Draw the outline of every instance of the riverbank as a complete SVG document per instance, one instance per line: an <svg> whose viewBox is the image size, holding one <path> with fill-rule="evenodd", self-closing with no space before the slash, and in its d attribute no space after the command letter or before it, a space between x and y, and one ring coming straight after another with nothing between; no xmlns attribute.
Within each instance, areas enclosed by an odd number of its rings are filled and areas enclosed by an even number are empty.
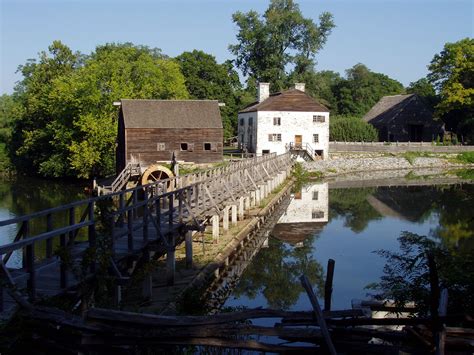
<svg viewBox="0 0 474 355"><path fill-rule="evenodd" d="M438 154L422 152L410 152L399 154L377 153L341 153L331 154L330 159L324 161L304 162L303 165L304 169L310 172L317 172L321 173L326 177L331 177L348 174L359 173L370 179L375 172L384 171L402 171L406 174L412 170L414 171L422 169L438 169L446 171L456 169L474 169L474 164L464 163L457 161L457 154ZM386 177L391 177L391 173Z"/></svg>

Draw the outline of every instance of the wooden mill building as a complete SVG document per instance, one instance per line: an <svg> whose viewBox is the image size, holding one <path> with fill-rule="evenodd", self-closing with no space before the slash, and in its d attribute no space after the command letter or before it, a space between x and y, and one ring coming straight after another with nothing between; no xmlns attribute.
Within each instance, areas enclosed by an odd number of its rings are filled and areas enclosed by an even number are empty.
<svg viewBox="0 0 474 355"><path fill-rule="evenodd" d="M120 107L118 125L118 144L116 154L117 173L121 171L129 162L139 162L142 167L146 167L161 161L170 161L174 153L177 160L198 163L209 163L221 161L223 157L223 128L218 101L208 100L140 100L122 99Z"/></svg>

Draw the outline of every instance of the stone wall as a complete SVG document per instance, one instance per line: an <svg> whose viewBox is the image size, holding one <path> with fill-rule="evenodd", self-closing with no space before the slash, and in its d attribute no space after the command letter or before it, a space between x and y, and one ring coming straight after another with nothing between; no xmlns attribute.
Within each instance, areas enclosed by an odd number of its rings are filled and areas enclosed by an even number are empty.
<svg viewBox="0 0 474 355"><path fill-rule="evenodd" d="M394 142L390 143L382 142L329 142L329 148L330 154L334 152L388 152L399 153L411 151L441 153L456 153L470 151L474 151L474 146L464 146L460 145L452 146L438 146L434 145L430 142Z"/></svg>

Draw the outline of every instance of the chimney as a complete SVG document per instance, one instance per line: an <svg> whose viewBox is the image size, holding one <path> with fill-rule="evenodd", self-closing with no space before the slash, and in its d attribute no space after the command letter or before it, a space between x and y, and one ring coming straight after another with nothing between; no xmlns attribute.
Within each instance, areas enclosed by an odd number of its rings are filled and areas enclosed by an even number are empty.
<svg viewBox="0 0 474 355"><path fill-rule="evenodd" d="M264 83L260 82L258 85L257 94L257 101L260 102L264 101L265 100L270 96L270 92L269 87L270 87L270 83Z"/></svg>
<svg viewBox="0 0 474 355"><path fill-rule="evenodd" d="M299 91L305 92L305 83L296 83L295 82L294 87L297 90L301 90Z"/></svg>

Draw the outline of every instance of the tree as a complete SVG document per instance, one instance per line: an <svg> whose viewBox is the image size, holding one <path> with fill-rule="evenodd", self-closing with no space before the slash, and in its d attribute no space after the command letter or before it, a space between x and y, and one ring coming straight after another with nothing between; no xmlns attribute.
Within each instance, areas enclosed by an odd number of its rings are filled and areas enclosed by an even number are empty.
<svg viewBox="0 0 474 355"><path fill-rule="evenodd" d="M55 105L50 99L50 95L54 93L55 87L55 81L68 76L80 65L82 57L79 53L73 53L70 48L59 41L55 41L48 48L48 52L44 51L39 53L39 60L31 59L24 65L20 66L18 70L23 74L23 80L15 87L15 94L19 103L23 107L21 117L14 122L11 145L9 147L12 160L18 170L39 172L43 162L49 158L54 147L54 136L48 127L55 118L50 114Z"/></svg>
<svg viewBox="0 0 474 355"><path fill-rule="evenodd" d="M406 90L408 94L416 94L420 96L429 100L433 100L436 96L436 92L433 86L429 81L427 78L422 78L418 80L410 83Z"/></svg>
<svg viewBox="0 0 474 355"><path fill-rule="evenodd" d="M13 126L15 121L21 113L21 107L15 99L13 95L3 94L5 95L0 96L0 172L10 169L11 162L8 155L7 146L10 144Z"/></svg>
<svg viewBox="0 0 474 355"><path fill-rule="evenodd" d="M188 97L183 76L177 63L164 57L159 50L125 43L126 44L108 44L97 47L95 52L86 58L77 56L78 60L60 75L50 75L48 80L42 80L43 90L36 90L37 77L48 69L43 62L32 67L32 74L25 77L19 89L22 94L27 109L20 120L15 132L21 140L17 140L19 157L27 166L31 164L32 170L42 175L55 177L68 176L87 178L94 175L105 176L113 173L117 128L117 110L112 103L122 98L137 99L179 99ZM28 154L36 152L33 161L28 161ZM33 131L28 131L24 127L31 127ZM59 59L53 52L53 59ZM34 107L34 111L29 108Z"/></svg>
<svg viewBox="0 0 474 355"><path fill-rule="evenodd" d="M292 73L288 79L287 84L298 82L302 82L306 84L305 92L330 109L332 115L337 113L337 99L334 93L336 87L342 79L339 73L327 70L317 72L312 69L300 74L296 73Z"/></svg>
<svg viewBox="0 0 474 355"><path fill-rule="evenodd" d="M359 117L349 116L331 116L330 123L330 139L331 141L368 142L378 141L378 132L372 125L363 120Z"/></svg>
<svg viewBox="0 0 474 355"><path fill-rule="evenodd" d="M368 112L377 101L384 96L404 93L404 88L401 83L383 74L370 71L365 65L359 63L346 71L346 78L340 81L335 88L335 93L338 103L337 102L338 113L344 115L352 115L361 116Z"/></svg>
<svg viewBox="0 0 474 355"><path fill-rule="evenodd" d="M237 12L232 15L233 21L238 27L237 44L229 46L229 50L236 56L235 63L242 71L244 75L259 81L271 82L274 89L283 89L287 76L287 71L291 66L295 72L301 74L312 68L315 63L315 55L324 46L331 31L335 27L331 13L323 12L319 18L319 25L314 23L312 19L303 17L298 5L292 0L271 0L268 8L261 17L255 10L247 13Z"/></svg>
<svg viewBox="0 0 474 355"><path fill-rule="evenodd" d="M185 52L175 58L177 61L185 78L185 84L191 99L213 99L226 104L221 108L224 130L224 136L228 138L236 135L238 109L241 107L242 89L238 73L234 70L230 60L220 64L217 63L215 57L202 51L195 50L191 52Z"/></svg>
<svg viewBox="0 0 474 355"><path fill-rule="evenodd" d="M436 106L436 110L439 115L443 115L448 129L453 130L459 135L465 136L469 141L474 142L474 39L467 38L454 43L446 43L442 52L435 55L428 68L430 72L428 76L429 81L434 85L440 96L440 101Z"/></svg>

